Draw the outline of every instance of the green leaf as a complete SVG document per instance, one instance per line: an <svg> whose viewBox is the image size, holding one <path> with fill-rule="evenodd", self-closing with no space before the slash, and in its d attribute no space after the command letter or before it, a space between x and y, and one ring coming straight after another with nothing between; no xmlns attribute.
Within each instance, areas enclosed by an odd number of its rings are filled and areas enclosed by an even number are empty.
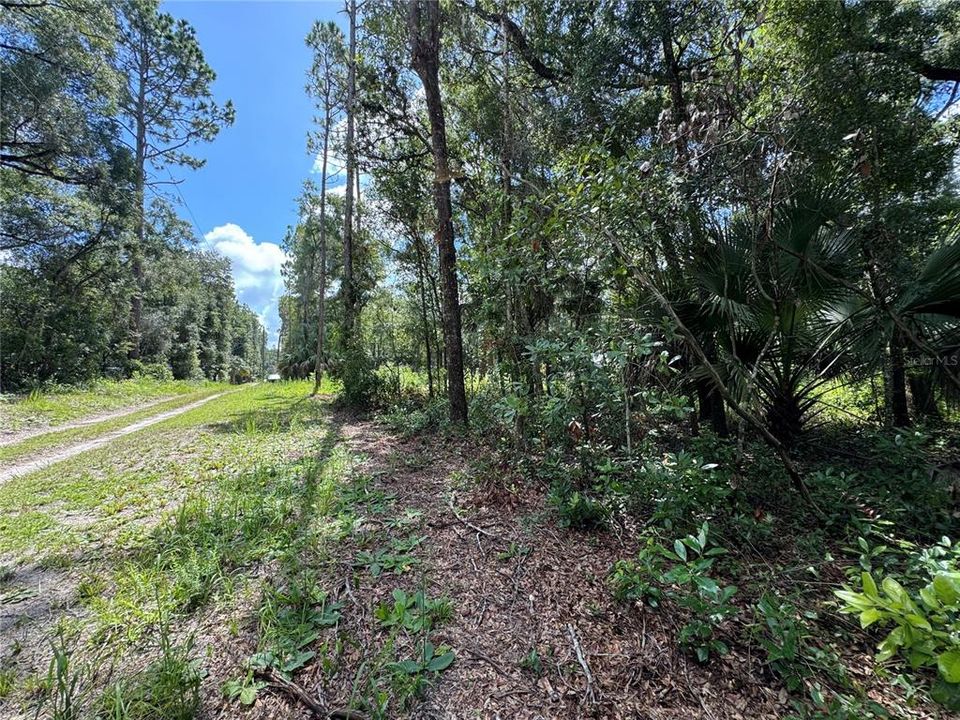
<svg viewBox="0 0 960 720"><path fill-rule="evenodd" d="M931 632L933 629L927 619L920 615L916 614L908 614L905 618L910 624L911 626L924 629Z"/></svg>
<svg viewBox="0 0 960 720"><path fill-rule="evenodd" d="M847 613L856 612L861 612L873 607L873 603L862 594L847 590L842 590L838 591L834 591L834 595L845 602L848 605L840 610Z"/></svg>
<svg viewBox="0 0 960 720"><path fill-rule="evenodd" d="M941 604L931 585L927 587L923 588L919 591L919 595L924 605L930 610L938 610L941 606Z"/></svg>
<svg viewBox="0 0 960 720"><path fill-rule="evenodd" d="M866 628L875 622L883 618L884 614L879 610L875 608L870 608L860 613L860 623L862 628Z"/></svg>
<svg viewBox="0 0 960 720"><path fill-rule="evenodd" d="M955 582L948 577L942 574L934 577L932 585L938 599L945 605L952 605L957 602L960 593Z"/></svg>
<svg viewBox="0 0 960 720"><path fill-rule="evenodd" d="M420 663L413 660L405 660L395 664L395 667L408 674L416 674L422 670L422 666Z"/></svg>
<svg viewBox="0 0 960 720"><path fill-rule="evenodd" d="M282 672L291 672L300 668L308 661L313 658L316 654L314 651L300 651L294 655L283 664L281 668Z"/></svg>
<svg viewBox="0 0 960 720"><path fill-rule="evenodd" d="M949 683L939 677L931 689L930 695L933 700L951 711L960 712L960 684Z"/></svg>
<svg viewBox="0 0 960 720"><path fill-rule="evenodd" d="M873 599L878 599L879 595L878 588L875 581L870 573L864 571L861 576L864 594Z"/></svg>
<svg viewBox="0 0 960 720"><path fill-rule="evenodd" d="M687 562L687 551L685 545L679 540L674 541L674 549L676 554L682 561Z"/></svg>
<svg viewBox="0 0 960 720"><path fill-rule="evenodd" d="M891 576L887 576L882 581L882 588L889 599L898 605L903 606L909 600L906 592L900 584Z"/></svg>
<svg viewBox="0 0 960 720"><path fill-rule="evenodd" d="M262 685L258 683L251 685L246 685L240 690L239 697L240 702L245 705L250 705L255 702L258 691Z"/></svg>
<svg viewBox="0 0 960 720"><path fill-rule="evenodd" d="M451 665L455 658L455 654L451 651L445 653L432 659L427 666L427 670L434 672L440 672L446 669Z"/></svg>
<svg viewBox="0 0 960 720"><path fill-rule="evenodd" d="M937 659L937 664L941 677L947 682L953 684L960 683L960 650L950 650L939 655Z"/></svg>

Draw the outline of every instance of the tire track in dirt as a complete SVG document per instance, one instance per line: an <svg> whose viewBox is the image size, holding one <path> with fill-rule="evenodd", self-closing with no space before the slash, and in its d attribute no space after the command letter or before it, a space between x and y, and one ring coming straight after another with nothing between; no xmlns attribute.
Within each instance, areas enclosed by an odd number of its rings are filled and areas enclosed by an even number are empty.
<svg viewBox="0 0 960 720"><path fill-rule="evenodd" d="M234 391L225 391L211 395L189 404L157 414L110 432L102 436L78 443L29 461L16 464L0 470L0 484L45 468L85 452L99 448L121 437L132 434L158 423L172 418L194 409Z"/></svg>
<svg viewBox="0 0 960 720"><path fill-rule="evenodd" d="M24 430L6 432L0 435L0 447L20 442L40 436L55 433L71 430L121 418L176 399L177 395L163 397L140 405L131 406L114 411L103 413L98 413L84 419L64 424Z"/></svg>

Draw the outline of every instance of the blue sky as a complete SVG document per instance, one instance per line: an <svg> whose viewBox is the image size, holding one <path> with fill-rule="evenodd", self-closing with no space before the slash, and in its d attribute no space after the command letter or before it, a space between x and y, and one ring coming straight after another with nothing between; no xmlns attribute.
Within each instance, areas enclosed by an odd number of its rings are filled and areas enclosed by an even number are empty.
<svg viewBox="0 0 960 720"><path fill-rule="evenodd" d="M343 25L342 2L220 1L166 0L162 9L193 24L208 64L216 71L215 95L220 102L231 99L236 107L236 121L211 143L198 145L193 152L207 161L199 171L172 167L173 176L181 179L179 212L184 219L195 224L205 243L231 260L239 298L263 317L274 339L278 328L277 301L283 289L280 271L284 256L279 246L287 226L296 222L295 200L304 179L309 178L314 159L306 151L306 135L311 126L314 109L304 90L311 56L303 41L314 20L335 20Z"/></svg>

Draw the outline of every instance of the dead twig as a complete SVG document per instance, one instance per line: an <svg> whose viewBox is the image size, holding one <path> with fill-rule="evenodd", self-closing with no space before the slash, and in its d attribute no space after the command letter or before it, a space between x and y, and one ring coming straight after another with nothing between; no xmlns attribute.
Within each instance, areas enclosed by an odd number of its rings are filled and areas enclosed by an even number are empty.
<svg viewBox="0 0 960 720"><path fill-rule="evenodd" d="M476 659L484 662L489 665L499 674L504 677L511 677L496 661L481 652L468 647L463 647L464 651Z"/></svg>
<svg viewBox="0 0 960 720"><path fill-rule="evenodd" d="M578 661L586 677L587 683L585 698L591 704L597 701L593 689L593 676L586 658L577 636L575 629L572 624L566 624L567 632Z"/></svg>
<svg viewBox="0 0 960 720"><path fill-rule="evenodd" d="M269 682L270 686L282 691L303 704L315 715L331 720L368 720L367 714L360 711L347 708L336 708L328 710L322 702L296 683L284 677L273 668L267 668L257 673Z"/></svg>
<svg viewBox="0 0 960 720"><path fill-rule="evenodd" d="M494 539L498 539L497 536L472 523L459 514L454 505L452 497L448 503L448 507L459 522L468 528L478 533Z"/></svg>

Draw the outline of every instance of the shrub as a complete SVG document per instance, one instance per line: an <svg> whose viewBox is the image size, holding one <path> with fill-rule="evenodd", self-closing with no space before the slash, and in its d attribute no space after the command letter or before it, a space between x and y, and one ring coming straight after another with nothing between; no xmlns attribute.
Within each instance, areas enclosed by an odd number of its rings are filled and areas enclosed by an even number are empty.
<svg viewBox="0 0 960 720"><path fill-rule="evenodd" d="M725 548L714 545L709 540L709 526L704 522L696 535L689 535L674 542L671 550L650 538L635 561L621 561L615 564L611 574L611 579L616 595L623 599L645 601L655 608L666 599L689 611L690 617L678 635L679 645L693 651L700 662L707 662L711 653L723 655L729 651L727 645L717 637L717 630L724 621L736 614L737 608L730 603L737 590L737 586L722 587L711 574L715 559L727 552Z"/></svg>
<svg viewBox="0 0 960 720"><path fill-rule="evenodd" d="M861 591L857 592L848 587L834 593L844 603L840 612L858 615L862 628L873 625L894 626L878 646L877 662L883 662L901 653L913 668L936 667L940 676L930 695L953 710L960 710L960 564L960 547L954 546L948 538L943 538L938 546L939 552L927 552L921 555L920 565L927 581L923 587L908 589L890 574L878 584L870 572L861 573Z"/></svg>
<svg viewBox="0 0 960 720"><path fill-rule="evenodd" d="M157 362L153 363L138 363L133 373L133 377L138 377L149 378L161 382L170 382L174 380L173 373L169 365L165 362Z"/></svg>
<svg viewBox="0 0 960 720"><path fill-rule="evenodd" d="M560 524L564 526L579 529L595 529L605 527L608 517L608 511L602 503L584 491L574 489L569 481L561 480L552 484L549 500L559 513Z"/></svg>

